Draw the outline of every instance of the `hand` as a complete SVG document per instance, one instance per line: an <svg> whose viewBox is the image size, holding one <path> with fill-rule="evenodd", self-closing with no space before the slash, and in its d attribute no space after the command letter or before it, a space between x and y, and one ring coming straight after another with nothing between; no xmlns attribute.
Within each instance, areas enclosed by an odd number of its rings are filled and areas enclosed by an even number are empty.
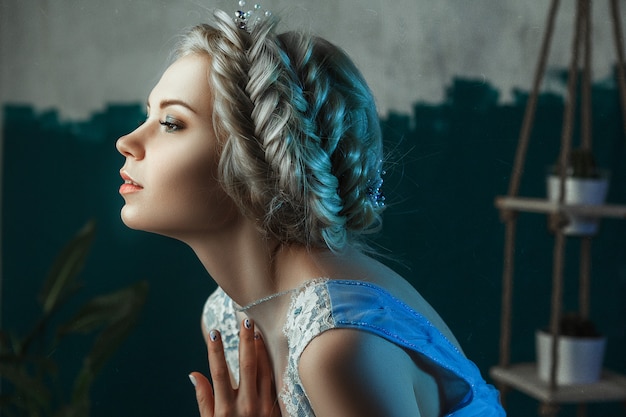
<svg viewBox="0 0 626 417"><path fill-rule="evenodd" d="M209 365L213 386L204 375L197 372L191 372L190 377L195 386L196 396L201 417L280 417L281 413L278 404L269 357L262 338L254 330L254 325L251 319L246 319L242 322L240 334L239 355L240 376L238 388L232 388L230 373L226 361L220 333L216 330L210 331L207 340Z"/></svg>

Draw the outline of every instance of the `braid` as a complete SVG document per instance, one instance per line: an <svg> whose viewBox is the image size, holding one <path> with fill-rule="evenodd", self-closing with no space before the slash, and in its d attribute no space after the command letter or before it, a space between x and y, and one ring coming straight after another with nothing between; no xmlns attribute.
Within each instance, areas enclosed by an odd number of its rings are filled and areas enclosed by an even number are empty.
<svg viewBox="0 0 626 417"><path fill-rule="evenodd" d="M276 20L271 18L256 24L250 33L240 29L227 13L217 11L215 28L204 24L192 29L181 43L178 56L194 53L203 53L211 57L210 81L214 96L214 126L222 147L219 174L225 189L246 216L254 220L268 236L284 243L298 243L313 247L326 247L337 251L379 222L380 207L371 204L367 195L367 179L376 177L380 159L380 131L372 97L363 79L347 56L331 44L320 39L291 32L276 36L274 32Z"/></svg>
<svg viewBox="0 0 626 417"><path fill-rule="evenodd" d="M223 138L223 147L220 162L220 177L233 179L229 181L223 181L226 191L237 201L253 201L257 200L249 190L247 184L257 185L259 179L264 173L264 167L257 162L263 160L263 149L258 145L251 116L254 106L246 91L249 78L249 64L246 52L250 44L250 37L245 31L238 29L233 20L224 12L216 11L217 28L223 36L219 38L216 53L212 54L211 80L215 96L213 120L218 132L218 136ZM250 204L239 204L240 209L245 213L256 217L257 215ZM249 155L248 163L242 164L237 155Z"/></svg>
<svg viewBox="0 0 626 417"><path fill-rule="evenodd" d="M318 205L326 207L318 213L338 213L328 217L329 222L342 226L342 230L328 230L326 241L333 240L340 245L342 240L354 238L350 234L358 234L373 230L380 226L380 208L372 205L367 194L367 180L378 176L381 168L381 140L378 119L371 94L363 78L347 56L342 51L320 38L310 38L294 33L279 35L287 43L304 88L309 99L309 117L320 137L320 149L326 153L329 165L320 166L321 171L332 174L334 181L327 177L325 192L317 195ZM336 200L327 198L331 192L340 194L339 206L334 204Z"/></svg>
<svg viewBox="0 0 626 417"><path fill-rule="evenodd" d="M347 242L346 219L342 213L343 203L338 193L340 186L339 181L333 170L333 166L331 157L340 139L340 135L329 134L323 127L324 123L320 118L325 101L333 98L331 80L324 75L322 67L312 62L314 45L310 37L291 32L279 36L283 48L291 57L293 70L298 84L302 99L306 103L305 110L300 115L301 119L300 136L303 153L302 158L307 167L307 175L303 182L309 210L307 216L310 233L322 244L336 250L343 248Z"/></svg>

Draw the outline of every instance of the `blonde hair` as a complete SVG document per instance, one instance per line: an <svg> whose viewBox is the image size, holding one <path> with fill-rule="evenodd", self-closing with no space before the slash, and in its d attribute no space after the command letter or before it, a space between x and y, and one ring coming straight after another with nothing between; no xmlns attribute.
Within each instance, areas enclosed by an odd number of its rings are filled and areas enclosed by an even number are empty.
<svg viewBox="0 0 626 417"><path fill-rule="evenodd" d="M338 252L348 244L358 244L362 235L377 230L381 224L382 205L373 182L379 185L382 159L382 139L374 99L363 77L349 57L340 49L322 38L296 32L275 34L276 19L270 18L255 25L250 33L238 27L231 17L223 11L216 11L214 26L204 24L194 27L185 34L176 50L176 57L192 54L206 54L211 58L210 81L214 97L213 119L217 137L222 146L219 173L224 188L245 215L255 220L268 237L283 243L297 243L312 247L326 247Z"/></svg>

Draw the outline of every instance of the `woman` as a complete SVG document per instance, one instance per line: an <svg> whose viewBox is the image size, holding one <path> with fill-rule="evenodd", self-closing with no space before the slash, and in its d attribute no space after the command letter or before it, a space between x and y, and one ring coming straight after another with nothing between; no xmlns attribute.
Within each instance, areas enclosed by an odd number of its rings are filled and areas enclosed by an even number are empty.
<svg viewBox="0 0 626 417"><path fill-rule="evenodd" d="M294 32L275 35L275 20L256 8L261 17L238 12L234 20L226 12L215 12L215 26L201 25L190 30L180 43L175 59L150 94L145 124L117 141L118 150L125 156L120 192L125 200L121 218L127 226L176 238L189 244L219 287L206 303L201 326L206 335L213 388L201 373L191 373L202 416L466 416L503 416L496 390L485 383L476 367L463 355L458 343L441 318L404 279L369 255L362 236L378 229L383 208L381 135L373 98L361 74L343 52L323 39Z"/></svg>

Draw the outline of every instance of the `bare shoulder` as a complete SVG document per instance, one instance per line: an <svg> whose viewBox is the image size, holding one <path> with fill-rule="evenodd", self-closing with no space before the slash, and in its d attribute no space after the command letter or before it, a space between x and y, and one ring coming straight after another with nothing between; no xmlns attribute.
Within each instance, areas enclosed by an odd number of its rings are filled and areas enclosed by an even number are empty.
<svg viewBox="0 0 626 417"><path fill-rule="evenodd" d="M364 331L351 329L333 329L323 333L311 341L302 354L299 364L299 372L302 383L316 416L390 416L423 416L436 415L439 405L436 381L427 373L418 367L412 357L400 347L378 336ZM430 398L430 404L418 403L421 397Z"/></svg>

